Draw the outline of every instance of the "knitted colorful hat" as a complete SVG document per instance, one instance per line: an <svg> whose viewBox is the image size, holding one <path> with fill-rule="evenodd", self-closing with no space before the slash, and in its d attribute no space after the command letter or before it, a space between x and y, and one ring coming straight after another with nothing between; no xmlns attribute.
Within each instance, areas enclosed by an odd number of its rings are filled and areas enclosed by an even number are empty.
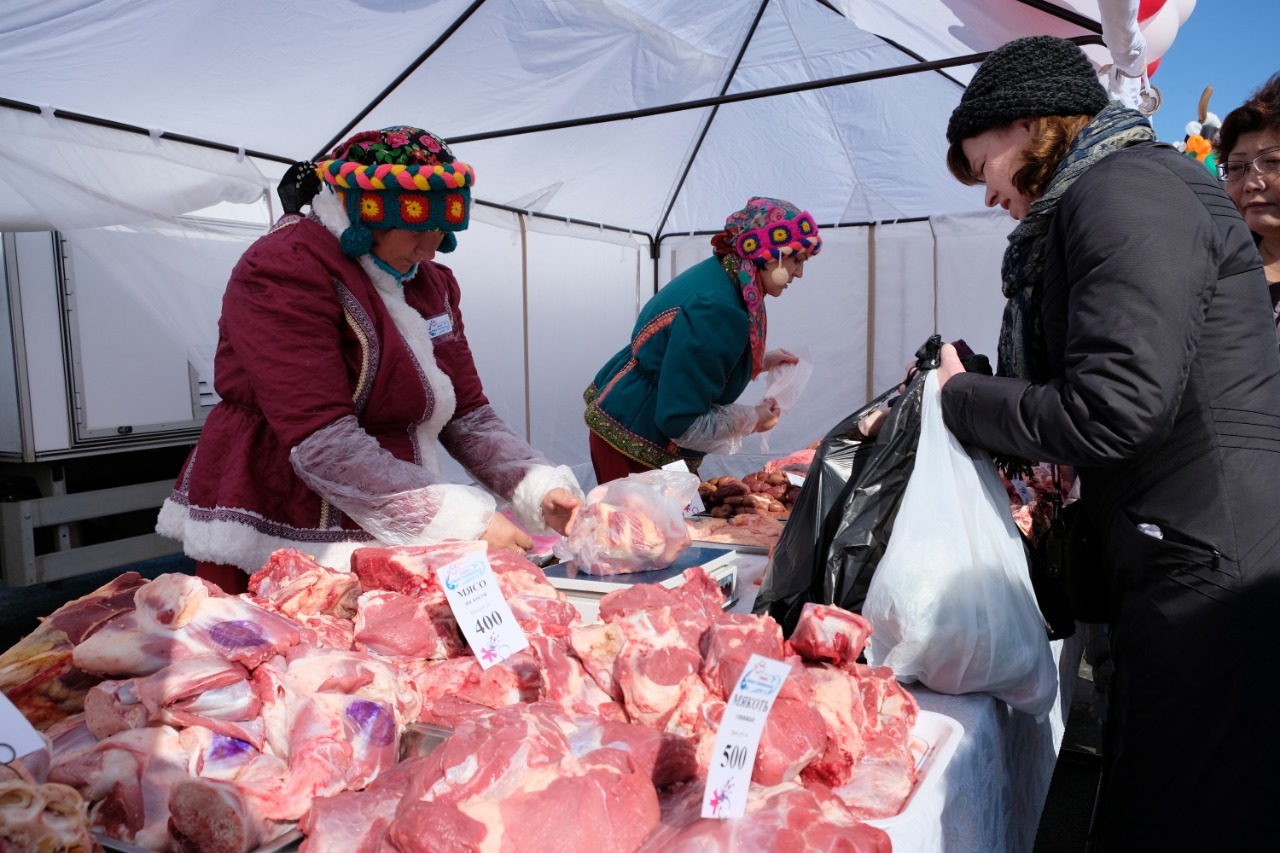
<svg viewBox="0 0 1280 853"><path fill-rule="evenodd" d="M715 235L711 241L717 254L732 253L762 268L771 260L804 251L812 255L820 251L822 241L812 216L786 201L764 197L752 197L744 208L726 217L725 230Z"/></svg>
<svg viewBox="0 0 1280 853"><path fill-rule="evenodd" d="M1002 127L1020 119L1047 116L1097 115L1108 103L1108 97L1091 62L1073 42L1050 36L1031 36L1008 42L989 54L974 75L949 120L946 137L952 145L992 129Z"/></svg>
<svg viewBox="0 0 1280 853"><path fill-rule="evenodd" d="M456 248L456 238L451 232L467 229L469 221L470 187L476 182L473 167L456 160L447 144L437 136L420 128L399 126L359 133L342 143L315 169L321 180L332 186L344 205L351 224L340 237L343 253L355 258L371 252L373 241L371 229L443 230L447 234L438 251L449 252Z"/></svg>

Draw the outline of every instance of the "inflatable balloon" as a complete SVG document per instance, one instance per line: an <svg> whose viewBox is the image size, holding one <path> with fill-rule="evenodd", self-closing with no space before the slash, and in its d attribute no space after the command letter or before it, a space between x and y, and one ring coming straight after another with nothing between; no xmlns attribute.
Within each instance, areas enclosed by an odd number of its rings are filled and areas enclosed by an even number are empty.
<svg viewBox="0 0 1280 853"><path fill-rule="evenodd" d="M1185 24L1194 9L1196 5L1196 0L1171 0L1178 8L1178 13L1179 26Z"/></svg>
<svg viewBox="0 0 1280 853"><path fill-rule="evenodd" d="M1147 51L1146 56L1149 61L1156 61L1168 50L1176 35L1178 28L1178 7L1172 3L1166 3L1153 17L1140 23L1139 27L1147 43Z"/></svg>
<svg viewBox="0 0 1280 853"><path fill-rule="evenodd" d="M1154 75L1160 64L1161 60L1159 58L1145 66L1148 78L1150 78Z"/></svg>
<svg viewBox="0 0 1280 853"><path fill-rule="evenodd" d="M1166 0L1140 0L1137 17L1137 21L1141 23L1146 21L1152 17L1158 12L1167 4Z"/></svg>

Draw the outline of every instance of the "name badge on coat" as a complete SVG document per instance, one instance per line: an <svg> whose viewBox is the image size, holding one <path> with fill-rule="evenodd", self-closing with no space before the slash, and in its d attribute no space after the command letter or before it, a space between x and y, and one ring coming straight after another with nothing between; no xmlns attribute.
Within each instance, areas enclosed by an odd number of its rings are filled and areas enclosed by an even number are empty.
<svg viewBox="0 0 1280 853"><path fill-rule="evenodd" d="M433 341L438 338L448 335L453 331L453 325L451 315L447 312L428 318L427 321L429 336Z"/></svg>

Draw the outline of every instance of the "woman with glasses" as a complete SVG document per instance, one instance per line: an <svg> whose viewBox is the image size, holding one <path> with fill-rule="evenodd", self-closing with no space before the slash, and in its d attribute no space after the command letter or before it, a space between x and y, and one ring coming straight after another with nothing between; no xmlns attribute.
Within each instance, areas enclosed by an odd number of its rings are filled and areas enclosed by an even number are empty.
<svg viewBox="0 0 1280 853"><path fill-rule="evenodd" d="M1217 142L1219 171L1227 191L1254 235L1268 280L1277 340L1280 345L1280 74L1276 74L1242 105L1231 112L1223 122Z"/></svg>
<svg viewBox="0 0 1280 853"><path fill-rule="evenodd" d="M1275 621L1280 609L1280 515L1273 509L1280 476L1280 357L1267 324L1265 279L1249 230L1216 177L1169 146L1157 143L1145 117L1107 98L1087 57L1069 41L1043 36L1014 41L992 52L972 78L947 126L949 168L960 181L985 186L988 205L1002 207L1018 220L1001 268L1006 304L996 377L967 373L949 346L938 370L945 421L956 438L1005 460L1048 461L1075 467L1083 509L1097 531L1094 551L1107 578L1113 671L1100 787L1091 836L1095 850L1276 850L1273 813L1280 794L1280 678L1276 678ZM1254 171L1271 169L1272 161L1249 149Z"/></svg>

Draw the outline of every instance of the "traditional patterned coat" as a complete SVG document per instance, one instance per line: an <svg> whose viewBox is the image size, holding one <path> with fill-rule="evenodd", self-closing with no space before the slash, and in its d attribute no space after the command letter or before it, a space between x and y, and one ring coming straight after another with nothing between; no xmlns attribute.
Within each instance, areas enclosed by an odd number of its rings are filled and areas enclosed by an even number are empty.
<svg viewBox="0 0 1280 853"><path fill-rule="evenodd" d="M437 441L491 492L511 501L518 518L533 531L542 531L539 502L552 487L579 489L568 468L555 468L508 428L488 405L464 331L458 283L448 267L428 262L403 286L366 256L355 261L342 253L337 237L349 221L334 197L325 193L315 199L311 217L287 216L246 252L233 271L224 299L215 364L215 388L221 399L212 411L160 515L157 531L182 541L189 557L257 570L277 547L297 547L330 567L345 569L351 552L387 529L398 531L401 542L478 538L489 522L496 502L485 490L441 481ZM397 514L411 503L414 522L400 526ZM300 458L312 483L324 483L317 492L300 475Z"/></svg>
<svg viewBox="0 0 1280 853"><path fill-rule="evenodd" d="M716 257L711 257L685 271L662 288L644 307L635 326L631 342L605 364L583 396L587 403L585 419L589 428L622 454L655 468L683 458L695 466L704 454L676 446L675 441L715 405L727 405L738 399L750 381L752 364L747 313L739 287L727 274Z"/></svg>

